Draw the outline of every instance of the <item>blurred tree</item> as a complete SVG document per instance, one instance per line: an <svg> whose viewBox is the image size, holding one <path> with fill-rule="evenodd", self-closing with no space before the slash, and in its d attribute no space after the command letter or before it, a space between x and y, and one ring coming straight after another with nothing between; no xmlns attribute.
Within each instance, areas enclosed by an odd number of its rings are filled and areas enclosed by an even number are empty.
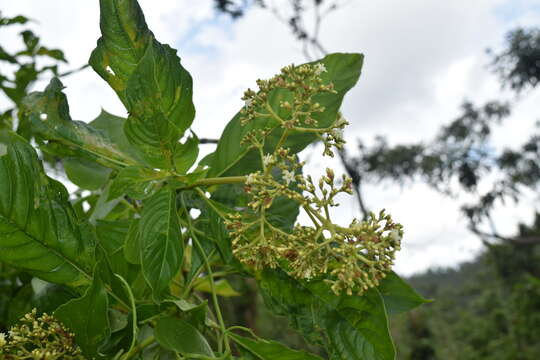
<svg viewBox="0 0 540 360"><path fill-rule="evenodd" d="M419 354L429 354L425 359L468 360L484 359L491 360L534 360L540 358L540 345L537 340L540 328L540 243L508 241L488 244L489 250L472 262L463 264L456 270L451 269L432 271L412 277L410 281L413 286L436 301L410 313L392 320L392 327L400 359L407 360L424 359ZM521 224L516 238L526 238L540 236L540 215L536 213L536 218L532 225L528 226Z"/></svg>
<svg viewBox="0 0 540 360"><path fill-rule="evenodd" d="M423 181L444 194L454 194L459 190L477 197L476 203L466 204L462 208L469 221L469 228L486 242L491 240L540 241L539 237L506 238L497 232L492 214L493 207L508 200L519 201L527 189L537 193L540 179L540 134L538 124L536 128L517 149L497 149L491 142L491 136L497 126L510 115L511 107L507 102L493 101L478 107L467 101L463 104L460 116L440 129L438 134L432 141L425 143L388 145L383 136L379 137L373 146L367 147L360 140L358 147L360 154L354 157L347 158L348 167L353 169L356 177L368 182L379 182L383 180L390 180L402 184L412 181ZM538 76L540 69L540 31L536 29L520 29L509 32L505 49L499 54L494 54L492 67L500 77L502 87L510 84L511 88L519 92L534 88L538 83ZM490 189L480 194L478 184L490 182ZM489 230L480 230L487 226Z"/></svg>
<svg viewBox="0 0 540 360"><path fill-rule="evenodd" d="M216 9L221 12L229 15L234 19L241 17L253 6L266 9L274 15L276 19L288 27L292 34L302 45L302 51L307 60L314 60L322 57L328 53L320 41L320 33L322 24L325 18L331 13L343 7L348 3L355 0L287 0L283 1L265 0L214 0Z"/></svg>
<svg viewBox="0 0 540 360"><path fill-rule="evenodd" d="M58 49L50 49L40 44L40 38L29 29L24 29L19 33L23 45L21 50L13 52L9 52L0 45L0 62L5 64L1 67L9 70L0 72L0 89L4 94L13 104L0 112L0 129L9 128L28 138L30 129L26 124L17 124L16 117L16 111L24 97L35 82L43 75L48 72L52 75L59 76L58 67L58 63L67 63L64 55L62 51ZM21 15L13 17L3 17L0 12L0 28L12 25L26 25L31 20ZM44 62L49 64L42 65ZM7 64L11 66L4 66Z"/></svg>

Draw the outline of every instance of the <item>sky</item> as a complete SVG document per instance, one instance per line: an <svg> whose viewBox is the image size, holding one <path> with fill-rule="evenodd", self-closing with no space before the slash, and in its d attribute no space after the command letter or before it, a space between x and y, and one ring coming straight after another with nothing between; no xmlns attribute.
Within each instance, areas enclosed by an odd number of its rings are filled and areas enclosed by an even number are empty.
<svg viewBox="0 0 540 360"><path fill-rule="evenodd" d="M531 130L539 114L540 92L536 91L518 99L503 91L488 67L486 48L498 49L502 46L505 33L516 26L540 26L540 0L460 0L444 1L422 0L381 0L377 1L349 0L345 6L329 15L323 23L320 40L330 52L360 52L366 56L361 79L345 98L342 112L352 125L344 132L352 152L358 138L369 144L376 135L385 135L390 143L428 141L442 124L449 122L459 113L459 106L465 98L479 104L492 99L508 98L516 104L511 118L494 135L493 141L496 146L516 147ZM227 123L243 104L240 98L247 87L255 88L255 79L271 77L287 64L305 62L300 46L291 35L288 29L267 10L253 8L243 18L233 21L227 16L216 13L211 0L139 0L148 24L160 42L169 44L178 50L184 66L194 77L194 100L197 112L193 130L201 137L217 138ZM405 228L402 251L398 255L395 268L400 274L409 275L433 267L453 266L474 257L482 248L481 242L466 229L466 222L459 210L463 195L456 199L445 197L419 183L401 188L391 183L364 186L365 201L372 210L387 209ZM29 25L42 39L44 45L63 49L69 62L63 69L73 69L85 64L99 37L99 10L97 1L53 0L0 0L0 10L7 16L23 14L35 20ZM96 117L102 108L118 115L125 115L125 111L113 92L104 81L89 69L63 79L73 119L88 121ZM521 205L499 208L496 213L497 228L503 233L511 235L518 221L529 221L538 198L531 197ZM306 171L318 177L324 167L331 166L342 172L339 161L319 157L323 150L313 149L302 156L310 158ZM343 197L335 216L344 225L360 214L352 197ZM0 44L7 49L18 48L20 27L0 31ZM287 13L286 0L274 0L281 12ZM49 79L36 83L35 90L43 90ZM0 109L8 104L6 99L0 97ZM202 153L212 151L209 144Z"/></svg>

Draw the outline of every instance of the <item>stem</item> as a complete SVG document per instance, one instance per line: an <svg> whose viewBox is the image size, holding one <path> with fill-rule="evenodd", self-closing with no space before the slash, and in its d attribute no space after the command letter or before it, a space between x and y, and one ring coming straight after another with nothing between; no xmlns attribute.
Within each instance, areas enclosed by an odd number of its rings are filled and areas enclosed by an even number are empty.
<svg viewBox="0 0 540 360"><path fill-rule="evenodd" d="M199 180L189 185L182 187L178 188L178 190L185 190L195 188L201 186L221 185L226 184L241 183L245 183L247 176L233 176L231 177L226 177L208 178ZM176 177L180 180L185 180L185 177L180 176Z"/></svg>
<svg viewBox="0 0 540 360"><path fill-rule="evenodd" d="M306 212L310 213L316 217L321 223L325 225L329 223L330 222L326 219L316 211L313 209L308 205L304 205L303 207L306 211Z"/></svg>
<svg viewBox="0 0 540 360"><path fill-rule="evenodd" d="M128 201L123 197L120 200L120 202L130 209L132 209L134 212L139 213L139 209L134 206L133 204Z"/></svg>
<svg viewBox="0 0 540 360"><path fill-rule="evenodd" d="M122 360L127 360L131 358L139 352L150 345L155 341L155 336L151 336L147 338L141 343L135 347L129 352L124 355L126 356L123 356Z"/></svg>
<svg viewBox="0 0 540 360"><path fill-rule="evenodd" d="M267 100L264 107L268 110L271 117L278 121L280 124L284 124L286 122L274 112L272 108L268 102Z"/></svg>
<svg viewBox="0 0 540 360"><path fill-rule="evenodd" d="M184 289L181 296L182 299L187 297L187 296L191 290L194 286L195 281L199 275L202 271L203 268L201 266L196 272L189 282L190 283L185 284Z"/></svg>
<svg viewBox="0 0 540 360"><path fill-rule="evenodd" d="M276 147L276 149L278 149L282 146L286 139L288 135L289 129L285 129Z"/></svg>
<svg viewBox="0 0 540 360"><path fill-rule="evenodd" d="M189 231L191 232L193 242L197 247L200 253L203 258L205 266L209 276L211 291L212 298L216 312L221 332L222 332L222 340L225 345L226 351L230 353L230 346L228 340L227 332L221 311L217 297L216 292L215 283L214 283L212 270L207 256L196 235L192 230L192 226L190 217L185 205L184 201L182 201L183 208L186 214L189 227ZM219 341L219 351L221 352L222 343L223 342Z"/></svg>
<svg viewBox="0 0 540 360"><path fill-rule="evenodd" d="M309 210L306 206L303 206L303 207L307 214L310 218L317 229L319 229L321 226L313 216Z"/></svg>
<svg viewBox="0 0 540 360"><path fill-rule="evenodd" d="M325 203L323 208L324 208L325 215L328 220L331 221L330 216L328 205L328 204Z"/></svg>
<svg viewBox="0 0 540 360"><path fill-rule="evenodd" d="M124 287L126 292L128 295L131 307L132 317L132 339L130 347L128 351L128 355L136 346L136 343L138 335L137 320L137 313L135 301L135 298L131 290L129 283L121 276L117 274L113 274L117 277Z"/></svg>
<svg viewBox="0 0 540 360"><path fill-rule="evenodd" d="M199 188L195 188L195 190L200 196L222 219L226 220L227 218L207 197L205 193Z"/></svg>

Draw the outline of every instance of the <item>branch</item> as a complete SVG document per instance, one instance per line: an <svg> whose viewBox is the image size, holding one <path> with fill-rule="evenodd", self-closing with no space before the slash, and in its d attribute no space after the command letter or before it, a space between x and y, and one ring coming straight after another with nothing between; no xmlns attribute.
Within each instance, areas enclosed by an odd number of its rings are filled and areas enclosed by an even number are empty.
<svg viewBox="0 0 540 360"><path fill-rule="evenodd" d="M204 138L200 138L199 141L200 144L218 144L219 140L218 139Z"/></svg>

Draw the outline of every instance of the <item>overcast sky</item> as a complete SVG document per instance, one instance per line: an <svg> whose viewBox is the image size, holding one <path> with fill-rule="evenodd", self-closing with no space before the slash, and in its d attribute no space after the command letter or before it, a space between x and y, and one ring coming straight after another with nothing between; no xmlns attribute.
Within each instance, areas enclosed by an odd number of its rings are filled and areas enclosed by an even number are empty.
<svg viewBox="0 0 540 360"><path fill-rule="evenodd" d="M486 67L489 62L485 48L499 48L507 31L517 26L540 26L540 0L458 0L446 1L424 0L380 0L376 1L352 0L344 8L333 13L326 19L321 32L321 41L330 52L360 52L365 54L365 63L359 83L345 98L343 112L352 125L344 132L352 148L357 137L369 143L376 134L386 135L391 143L429 140L440 126L458 114L459 105L466 98L479 104L490 99L508 98L509 94L502 93L496 80ZM286 27L267 11L253 8L245 17L233 22L226 16L216 14L211 0L140 0L147 21L158 40L177 48L183 64L194 77L194 99L197 110L194 129L201 137L218 137L227 122L242 105L241 96L246 87L254 87L254 79L270 77L286 64L305 62L300 47ZM410 274L434 266L451 266L473 257L481 248L480 242L468 232L457 201L439 195L420 183L402 189L390 183L364 187L367 204L372 209L386 208L406 229L402 248L395 269L402 274ZM70 63L65 69L75 68L86 63L99 35L98 1L50 0L0 0L0 10L7 16L23 14L35 20L30 26L42 39L44 45L63 49ZM125 110L105 82L89 69L64 79L73 118L88 121L96 117L102 108L119 115L125 115ZM524 140L539 117L540 92L536 91L519 100L507 125L494 135L494 145L515 146ZM502 232L512 233L518 220L530 220L537 198L532 198L521 206L502 209L497 212L497 225ZM358 215L357 205L349 198L343 198L341 208L336 215L343 224ZM10 50L19 46L18 27L0 31L0 44ZM310 156L309 172L316 176L329 164L339 169L337 162L319 158L318 154ZM36 84L37 91L43 89L48 80ZM6 106L7 100L0 97L0 107Z"/></svg>

